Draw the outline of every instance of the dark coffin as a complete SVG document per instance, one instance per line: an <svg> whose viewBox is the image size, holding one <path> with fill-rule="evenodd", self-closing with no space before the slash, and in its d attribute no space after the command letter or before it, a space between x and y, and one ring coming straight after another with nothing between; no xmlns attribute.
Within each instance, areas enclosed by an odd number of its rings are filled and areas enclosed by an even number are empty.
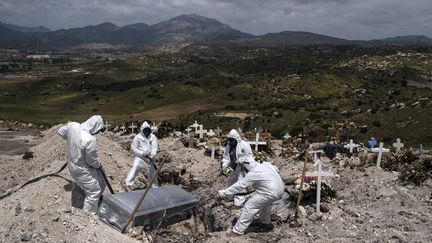
<svg viewBox="0 0 432 243"><path fill-rule="evenodd" d="M185 219L190 218L193 208L197 205L198 201L192 194L175 185L171 185L150 189L131 223L132 226L144 226L144 229L150 230L179 222ZM110 195L104 196L98 212L99 219L105 223L121 231L124 227L135 206L144 192L144 190L137 190L137 191L118 193Z"/></svg>

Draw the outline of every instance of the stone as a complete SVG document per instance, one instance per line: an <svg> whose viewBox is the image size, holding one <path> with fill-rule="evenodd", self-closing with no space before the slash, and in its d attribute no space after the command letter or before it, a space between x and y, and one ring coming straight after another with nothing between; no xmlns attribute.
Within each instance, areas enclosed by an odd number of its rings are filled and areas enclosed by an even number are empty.
<svg viewBox="0 0 432 243"><path fill-rule="evenodd" d="M324 213L328 213L330 210L330 208L328 204L324 203L320 205L320 211Z"/></svg>
<svg viewBox="0 0 432 243"><path fill-rule="evenodd" d="M322 214L320 213L315 212L311 214L310 214L307 218L313 222L314 222L318 221L322 219Z"/></svg>

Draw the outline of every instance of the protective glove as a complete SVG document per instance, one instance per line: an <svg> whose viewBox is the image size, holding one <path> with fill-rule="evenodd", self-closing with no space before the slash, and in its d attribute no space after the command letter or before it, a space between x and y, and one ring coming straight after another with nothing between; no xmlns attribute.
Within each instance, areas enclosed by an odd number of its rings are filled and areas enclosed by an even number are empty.
<svg viewBox="0 0 432 243"><path fill-rule="evenodd" d="M221 200L225 198L225 195L224 190L219 190L216 196L217 201L218 200Z"/></svg>

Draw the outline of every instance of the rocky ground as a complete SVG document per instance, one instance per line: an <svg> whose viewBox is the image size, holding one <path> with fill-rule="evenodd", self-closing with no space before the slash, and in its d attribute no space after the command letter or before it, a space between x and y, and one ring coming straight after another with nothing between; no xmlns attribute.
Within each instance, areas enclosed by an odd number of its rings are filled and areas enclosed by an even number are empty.
<svg viewBox="0 0 432 243"><path fill-rule="evenodd" d="M431 199L432 183L430 179L418 186L399 182L399 172L385 171L367 163L363 165L353 165L358 159L341 158L339 162L332 162L323 157L323 170L335 172L340 177L325 178L337 192L336 198L323 200L323 206L328 212L318 215L313 212L315 206L312 200L303 203L303 217L295 223L285 219L294 212L294 195L290 196L286 209L273 216L274 230L265 231L254 224L245 236L231 238L225 233L232 225L241 210L228 202L217 203L213 198L215 193L226 185L227 178L219 173L219 163L204 155L204 149L186 148L178 137L171 137L160 140L160 149L171 156L172 162L164 167L162 178L165 184L178 184L190 191L199 199L200 203L196 210L196 217L168 227L147 232L134 228L124 235L104 224L95 217L71 206L71 195L74 185L67 169L54 176L46 177L18 189L25 182L38 176L57 171L66 161L65 144L56 134L57 126L42 132L22 131L9 132L8 136L21 141L23 136L29 141L23 143L24 149L11 153L6 152L6 141L2 139L2 151L0 157L0 214L3 218L0 222L0 242L32 241L37 242L137 242L281 242L293 241L318 242L429 242L432 237L432 203ZM103 133L98 136L99 157L104 166L116 192L123 191L121 185L131 165L133 159L128 149L132 138L111 133ZM286 158L275 156L270 159L279 169L286 184L287 191L293 192L295 178L301 171L303 163L294 156ZM27 151L33 152L33 158L23 159L23 153ZM314 171L311 162L308 166L308 171Z"/></svg>

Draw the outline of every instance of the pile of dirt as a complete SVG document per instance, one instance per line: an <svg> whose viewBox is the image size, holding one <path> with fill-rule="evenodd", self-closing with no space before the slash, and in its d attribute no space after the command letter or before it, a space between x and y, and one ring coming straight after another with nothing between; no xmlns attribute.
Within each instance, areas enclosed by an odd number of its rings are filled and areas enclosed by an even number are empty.
<svg viewBox="0 0 432 243"><path fill-rule="evenodd" d="M425 242L432 238L432 203L430 197L432 182L429 178L418 186L401 184L399 179L400 173L380 169L373 166L340 166L355 163L359 159L340 157L337 162L322 158L324 171L332 171L340 177L324 178L337 192L336 198L325 199L321 202L327 210L320 215L315 213L315 205L313 200L302 203L302 213L299 222L293 224L291 220L294 209L295 182L303 167L303 162L298 160L297 156L273 156L270 160L279 170L290 196L285 211L273 216L273 227L272 231L264 230L254 221L245 236L230 238L225 232L232 227L240 213L241 208L236 207L229 201L217 202L214 198L217 191L226 187L228 178L220 173L220 164L206 156L203 149L187 148L181 143L180 138L169 136L159 140L160 152L157 161L166 161L161 174L163 184L177 184L194 194L199 200L199 205L195 210L195 217L168 227L144 233L140 228L134 228L128 234L123 235L82 211L71 207L71 192L74 186L67 169L61 172L58 177L47 177L30 184L10 195L0 199L0 212L4 220L0 221L0 242L30 241L69 242L93 241L110 242L132 242L139 241L170 242L249 242L324 241L340 242L387 241L385 242L408 241ZM31 148L34 158L25 161L21 156L9 157L1 162L2 168L8 168L1 172L1 185L3 191L16 190L18 186L32 178L58 170L66 161L65 144L56 133L59 125L42 133L42 137L35 138L37 145ZM98 134L98 153L116 192L123 191L121 185L133 161L129 148L132 136L125 137L110 133ZM315 171L312 163L308 163L307 171Z"/></svg>

